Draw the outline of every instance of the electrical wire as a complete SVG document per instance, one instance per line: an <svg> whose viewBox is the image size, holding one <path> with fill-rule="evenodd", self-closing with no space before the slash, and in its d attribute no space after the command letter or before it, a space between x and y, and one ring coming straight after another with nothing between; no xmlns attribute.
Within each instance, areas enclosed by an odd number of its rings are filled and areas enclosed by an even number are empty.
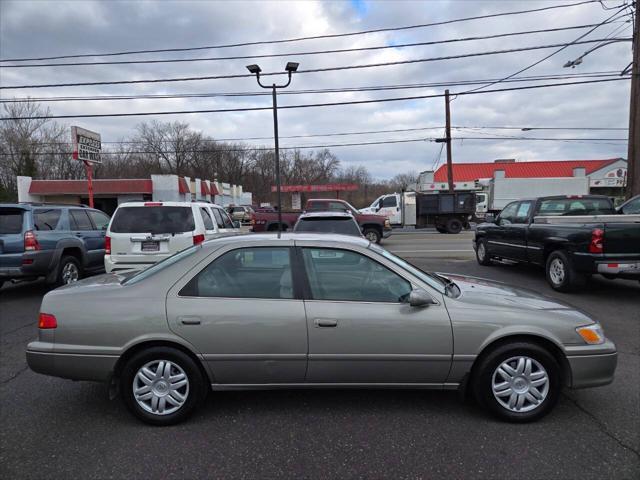
<svg viewBox="0 0 640 480"><path fill-rule="evenodd" d="M560 46L584 44L601 42L603 39L594 39L567 43L560 43L481 52L435 57L424 58L365 64L318 68L305 70L297 70L296 75L304 73L316 73L332 71L340 71L412 64L437 61L513 53L542 49L555 48ZM0 86L1 90L10 90L37 88L48 88L106 85L157 83L227 79L253 77L253 74L236 74L234 75L224 75L189 77L134 80L102 81L90 82L22 85ZM612 42L619 41L631 41L630 37L608 39ZM282 75L284 72L269 72L260 74L263 76Z"/></svg>
<svg viewBox="0 0 640 480"><path fill-rule="evenodd" d="M276 40L245 42L240 43L209 46L140 50L99 53L64 55L41 57L0 59L0 62L40 61L76 58L118 56L124 55L192 51L250 46L277 44L319 39L338 38L377 33L397 31L401 31L445 25L462 22L508 16L526 14L573 7L597 2L597 0L585 0L577 3L554 5L539 8L474 16L415 25L373 29L353 32L333 34L310 36Z"/></svg>
<svg viewBox="0 0 640 480"><path fill-rule="evenodd" d="M244 112L251 111L272 111L272 106L266 107L253 107L172 111L150 112L135 112L100 114L43 115L24 117L0 117L0 121L47 119L80 118L95 118L174 115L209 113ZM363 100L290 105L279 106L279 110L286 109L322 107L354 105L415 100L444 97L443 93L442 94L424 95ZM581 85L610 82L625 81L629 80L630 76L616 78L570 82L550 84L521 86L487 90L476 92L462 92L454 95L471 95L545 88L574 85Z"/></svg>
<svg viewBox="0 0 640 480"><path fill-rule="evenodd" d="M111 65L142 64L186 63L201 62L254 59L284 57L321 55L341 53L358 52L435 45L492 39L543 33L556 32L600 26L599 24L582 25L524 31L478 36L421 42L376 46L327 50L294 52L252 55L242 55L201 58L160 59L144 60L133 60L90 62L53 63L6 65L0 65L0 68L31 68L44 67L97 66Z"/></svg>
<svg viewBox="0 0 640 480"><path fill-rule="evenodd" d="M68 101L108 101L154 99L203 98L234 97L272 96L272 93L262 90L253 92L182 93L170 94L107 95L97 96L66 96L44 97L16 97L4 99L0 98L0 103L32 103ZM394 90L415 89L459 86L481 84L493 81L495 79L480 79L476 80L464 80L409 84L399 84L372 86L362 86L319 89L293 90L281 90L278 95L322 94L329 93L364 92ZM610 71L588 72L530 76L513 78L506 81L506 83L552 80L560 80L580 78L612 78L620 76L620 71Z"/></svg>

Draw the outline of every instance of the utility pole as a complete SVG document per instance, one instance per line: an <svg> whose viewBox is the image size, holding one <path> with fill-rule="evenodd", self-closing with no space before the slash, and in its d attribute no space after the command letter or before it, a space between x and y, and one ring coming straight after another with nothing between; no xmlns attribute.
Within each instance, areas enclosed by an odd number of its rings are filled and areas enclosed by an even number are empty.
<svg viewBox="0 0 640 480"><path fill-rule="evenodd" d="M447 148L447 172L449 194L454 192L454 183L452 161L452 152L451 129L450 106L450 102L449 91L447 88L445 91L445 108L446 116L445 139L446 144Z"/></svg>
<svg viewBox="0 0 640 480"><path fill-rule="evenodd" d="M629 116L628 162L627 179L626 198L640 194L640 113L638 96L640 96L640 80L639 82L640 71L639 67L640 59L639 28L637 0L634 4L635 8L633 36L632 44L633 52L631 75L630 109Z"/></svg>

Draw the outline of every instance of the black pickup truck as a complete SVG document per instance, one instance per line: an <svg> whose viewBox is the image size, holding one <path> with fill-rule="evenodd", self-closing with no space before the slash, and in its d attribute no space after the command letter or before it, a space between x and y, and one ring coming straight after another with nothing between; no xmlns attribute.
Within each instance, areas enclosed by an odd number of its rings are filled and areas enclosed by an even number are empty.
<svg viewBox="0 0 640 480"><path fill-rule="evenodd" d="M547 280L552 288L559 291L572 291L582 286L591 274L601 274L607 278L623 278L640 280L640 215L618 215L609 197L593 195L578 196L557 196L518 200L508 204L497 217L487 216L487 221L477 227L474 240L474 246L478 263L482 265L491 265L493 259L503 259L540 265L545 268Z"/></svg>

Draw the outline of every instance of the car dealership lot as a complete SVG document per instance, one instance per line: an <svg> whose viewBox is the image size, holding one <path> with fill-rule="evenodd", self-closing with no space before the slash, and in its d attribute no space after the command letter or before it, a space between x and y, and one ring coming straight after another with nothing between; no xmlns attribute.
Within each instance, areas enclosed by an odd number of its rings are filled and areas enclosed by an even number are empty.
<svg viewBox="0 0 640 480"><path fill-rule="evenodd" d="M538 268L515 266L480 267L473 257L470 233L447 235L428 233L395 234L382 245L426 269L482 276L543 292L583 309L603 324L606 334L618 344L619 362L615 383L603 388L565 392L556 410L536 424L512 425L496 421L478 407L463 404L455 392L401 391L313 391L221 392L210 395L207 405L182 425L160 429L143 425L129 416L119 401L108 401L104 385L74 382L39 375L27 370L24 354L25 344L35 336L38 307L47 286L38 283L7 286L0 291L0 406L0 473L7 477L60 478L71 476L98 478L160 475L167 478L287 476L306 477L427 477L431 476L512 478L516 476L578 478L632 478L640 473L639 443L640 361L640 285L636 282L594 278L583 293L569 295L552 292Z"/></svg>

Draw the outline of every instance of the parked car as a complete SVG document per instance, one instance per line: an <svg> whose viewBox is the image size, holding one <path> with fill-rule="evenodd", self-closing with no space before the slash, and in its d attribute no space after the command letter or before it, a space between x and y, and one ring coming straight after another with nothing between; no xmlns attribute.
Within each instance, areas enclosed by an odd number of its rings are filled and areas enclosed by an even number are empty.
<svg viewBox="0 0 640 480"><path fill-rule="evenodd" d="M622 204L615 210L619 213L627 215L636 214L640 214L640 195L636 195L638 196L633 197Z"/></svg>
<svg viewBox="0 0 640 480"><path fill-rule="evenodd" d="M303 213L298 219L293 229L294 232L332 233L337 234L351 235L360 237L364 236L358 224L352 214L345 212L320 212L315 212Z"/></svg>
<svg viewBox="0 0 640 480"><path fill-rule="evenodd" d="M0 204L0 288L5 281L14 280L29 280L44 277L48 283L62 285L76 281L89 272L102 270L105 244L105 230L110 218L103 212L81 206L35 203L17 203L15 204Z"/></svg>
<svg viewBox="0 0 640 480"><path fill-rule="evenodd" d="M254 212L253 208L249 206L232 206L228 207L228 211L234 221L239 221L242 223L248 223L251 221L252 215Z"/></svg>
<svg viewBox="0 0 640 480"><path fill-rule="evenodd" d="M375 243L380 243L383 238L388 238L392 232L391 224L387 218L381 215L373 214L362 214L347 202L339 199L309 199L305 206L305 212L320 211L329 211L348 212L353 215L360 227L364 236L371 241ZM252 231L257 232L274 231L278 231L278 212L271 213L254 213L251 221L252 227ZM281 213L282 219L282 230L287 231L293 228L302 212L283 212Z"/></svg>
<svg viewBox="0 0 640 480"><path fill-rule="evenodd" d="M545 268L548 282L553 289L564 292L581 288L589 275L598 273L608 278L640 279L640 215L617 215L610 199L605 196L591 195L587 196L555 196L521 200L509 203L495 219L491 214L487 216L487 221L476 228L474 243L478 264L491 265L493 259L505 259L539 265Z"/></svg>
<svg viewBox="0 0 640 480"><path fill-rule="evenodd" d="M185 250L137 274L107 274L47 293L42 300L37 340L27 345L27 363L34 372L71 379L109 382L135 416L148 423L166 425L184 420L201 402L209 390L340 387L456 389L473 392L482 405L502 419L515 422L534 421L551 411L563 386L579 388L609 384L613 379L617 358L615 345L604 336L601 326L583 312L532 291L478 278L422 271L367 240L350 236L284 234L277 236L268 234L219 237Z"/></svg>
<svg viewBox="0 0 640 480"><path fill-rule="evenodd" d="M107 272L136 269L143 269L188 247L201 243L217 234L235 232L239 225L231 220L224 208L217 205L204 202L128 202L118 206L108 226L106 240L106 249L104 257L104 265Z"/></svg>

